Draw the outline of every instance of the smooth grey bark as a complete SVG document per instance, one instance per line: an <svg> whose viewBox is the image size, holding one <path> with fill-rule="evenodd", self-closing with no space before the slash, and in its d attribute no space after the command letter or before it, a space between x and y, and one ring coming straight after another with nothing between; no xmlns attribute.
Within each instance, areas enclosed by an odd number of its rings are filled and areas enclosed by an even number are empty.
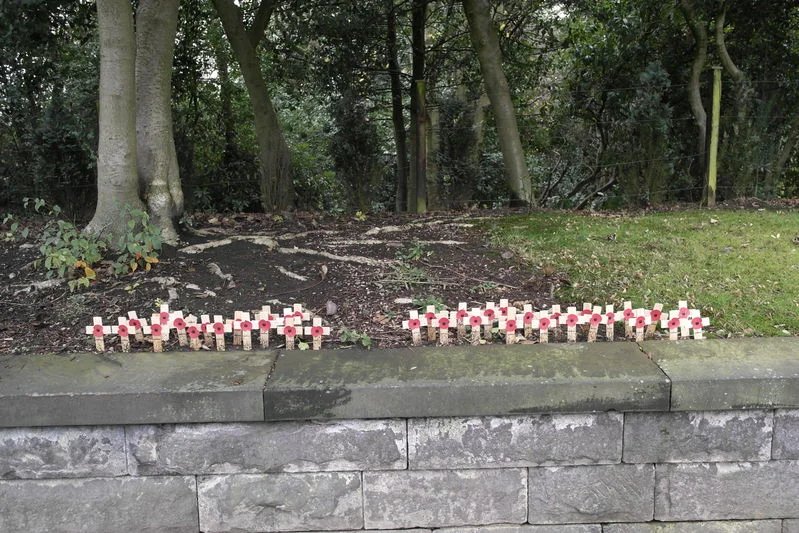
<svg viewBox="0 0 799 533"><path fill-rule="evenodd" d="M507 183L517 200L527 205L534 205L534 196L521 142L514 108L508 83L502 68L502 56L498 38L491 16L491 3L487 0L463 0L463 6L468 22L473 47L476 51L487 94L490 100L496 123L498 139L503 158Z"/></svg>
<svg viewBox="0 0 799 533"><path fill-rule="evenodd" d="M427 209L426 173L427 169L426 151L427 141L426 129L427 125L425 67L425 54L426 50L425 33L427 0L414 0L412 8L412 72L413 82L411 88L411 137L412 145L411 154L412 162L408 190L408 211L418 213L424 213Z"/></svg>
<svg viewBox="0 0 799 533"><path fill-rule="evenodd" d="M396 172L396 188L395 211L400 212L408 210L408 200L407 183L409 172L408 153L403 104L401 74L398 58L397 31L396 26L396 9L394 5L394 0L387 0L387 59L391 90L392 106L392 121L394 132L397 171Z"/></svg>
<svg viewBox="0 0 799 533"><path fill-rule="evenodd" d="M707 115L702 102L701 91L701 75L706 62L708 41L707 29L697 16L694 0L679 0L679 6L693 37L695 47L688 89L689 102L691 107L697 129L697 150L699 165L699 176L704 179L706 164Z"/></svg>
<svg viewBox="0 0 799 533"><path fill-rule="evenodd" d="M256 45L262 37L264 28L268 22L268 17L263 14L261 5L259 9L261 16L259 24L263 24L260 35L250 34L244 24L240 8L231 0L212 0L218 13L235 58L241 70L254 114L255 130L259 150L260 172L260 198L262 207L265 211L280 210L292 207L294 203L294 191L290 173L290 153L261 70ZM275 2L267 1L273 8Z"/></svg>
<svg viewBox="0 0 799 533"><path fill-rule="evenodd" d="M152 224L161 229L163 241L175 245L179 241L175 221L183 213L184 201L175 147L171 106L171 83L179 0L139 0L136 16L136 55L135 66L136 88L136 128L138 172Z"/></svg>
<svg viewBox="0 0 799 533"><path fill-rule="evenodd" d="M135 69L135 44L132 7L129 0L97 0L97 6L100 48L99 113L98 175L97 180L98 201L94 215L84 231L91 234L112 238L119 235L125 230L127 221L125 207L142 210L144 206L140 199L137 172L136 120Z"/></svg>

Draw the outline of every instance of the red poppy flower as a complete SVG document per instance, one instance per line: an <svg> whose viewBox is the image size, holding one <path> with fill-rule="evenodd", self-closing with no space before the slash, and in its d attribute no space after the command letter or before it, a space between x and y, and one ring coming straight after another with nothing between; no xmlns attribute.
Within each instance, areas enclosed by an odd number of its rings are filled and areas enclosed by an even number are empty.
<svg viewBox="0 0 799 533"><path fill-rule="evenodd" d="M151 327L151 331L152 335L156 337L160 337L162 332L162 326L159 324L153 324Z"/></svg>
<svg viewBox="0 0 799 533"><path fill-rule="evenodd" d="M566 322L567 326L576 326L579 320L578 316L575 314L569 314L567 317Z"/></svg>
<svg viewBox="0 0 799 533"><path fill-rule="evenodd" d="M464 309L461 309L457 311L456 318L461 321L468 316L468 312Z"/></svg>
<svg viewBox="0 0 799 533"><path fill-rule="evenodd" d="M130 334L129 333L127 326L123 325L119 325L118 329L118 333L120 337L126 337Z"/></svg>
<svg viewBox="0 0 799 533"><path fill-rule="evenodd" d="M596 313L591 315L590 324L593 326L597 326L601 323L602 319L602 315Z"/></svg>
<svg viewBox="0 0 799 533"><path fill-rule="evenodd" d="M300 311L295 311L292 316L295 318L299 318L302 319L303 317L303 313Z"/></svg>
<svg viewBox="0 0 799 533"><path fill-rule="evenodd" d="M167 325L169 321L170 316L168 312L161 312L159 316L161 325Z"/></svg>
<svg viewBox="0 0 799 533"><path fill-rule="evenodd" d="M441 329L448 329L450 326L450 322L448 318L440 318L438 322L438 327Z"/></svg>
<svg viewBox="0 0 799 533"><path fill-rule="evenodd" d="M177 318L173 321L173 325L176 329L181 330L183 330L186 326L186 325L185 321L181 318Z"/></svg>
<svg viewBox="0 0 799 533"><path fill-rule="evenodd" d="M267 331L271 328L271 324L269 320L268 320L263 319L259 320L259 329L262 331Z"/></svg>
<svg viewBox="0 0 799 533"><path fill-rule="evenodd" d="M548 330L550 326L550 319L548 318L541 318L539 322L539 328L541 331Z"/></svg>
<svg viewBox="0 0 799 533"><path fill-rule="evenodd" d="M289 338L297 336L296 335L296 328L293 326L285 326L284 331L284 335Z"/></svg>
<svg viewBox="0 0 799 533"><path fill-rule="evenodd" d="M137 319L133 319L129 320L129 326L133 328L135 332L135 330L141 328L141 322Z"/></svg>
<svg viewBox="0 0 799 533"><path fill-rule="evenodd" d="M704 328L703 327L703 321L701 317L696 317L692 319L692 328L696 330Z"/></svg>
<svg viewBox="0 0 799 533"><path fill-rule="evenodd" d="M509 332L515 331L516 327L516 321L514 320L508 320L506 323L506 331Z"/></svg>
<svg viewBox="0 0 799 533"><path fill-rule="evenodd" d="M632 309L625 309L623 315L625 319L633 318L634 317L634 313Z"/></svg>
<svg viewBox="0 0 799 533"><path fill-rule="evenodd" d="M213 330L216 335L220 335L224 334L224 324L220 322L217 322L213 324Z"/></svg>
<svg viewBox="0 0 799 533"><path fill-rule="evenodd" d="M582 315L592 315L593 313L594 312L590 309L583 309L581 312Z"/></svg>
<svg viewBox="0 0 799 533"><path fill-rule="evenodd" d="M534 313L532 312L526 312L523 317L523 323L526 324L531 324L534 318Z"/></svg>
<svg viewBox="0 0 799 533"><path fill-rule="evenodd" d="M428 321L429 323L436 318L436 316L435 312L427 312L425 315L425 317Z"/></svg>
<svg viewBox="0 0 799 533"><path fill-rule="evenodd" d="M680 319L678 318L673 318L669 320L667 325L670 330L678 329L680 326Z"/></svg>
<svg viewBox="0 0 799 533"><path fill-rule="evenodd" d="M501 307L499 308L501 316L505 317L507 314L508 308L506 307Z"/></svg>
<svg viewBox="0 0 799 533"><path fill-rule="evenodd" d="M311 328L311 333L312 337L321 337L323 334L323 328L319 326L315 326Z"/></svg>
<svg viewBox="0 0 799 533"><path fill-rule="evenodd" d="M410 319L408 322L409 329L413 330L415 329L419 329L421 324L419 320L417 319Z"/></svg>
<svg viewBox="0 0 799 533"><path fill-rule="evenodd" d="M687 307L683 307L679 309L679 318L689 318L690 314L690 310Z"/></svg>
<svg viewBox="0 0 799 533"><path fill-rule="evenodd" d="M606 313L607 321L607 325L611 325L615 324L615 313L611 312L607 312L609 313Z"/></svg>
<svg viewBox="0 0 799 533"><path fill-rule="evenodd" d="M636 318L636 328L642 328L646 326L646 321L645 317L641 316L640 316Z"/></svg>
<svg viewBox="0 0 799 533"><path fill-rule="evenodd" d="M655 309L654 309L650 312L650 316L653 322L657 322L661 319L662 311Z"/></svg>
<svg viewBox="0 0 799 533"><path fill-rule="evenodd" d="M103 326L99 324L97 324L93 326L93 336L98 337L102 337L104 332L103 331Z"/></svg>
<svg viewBox="0 0 799 533"><path fill-rule="evenodd" d="M242 321L240 324L240 329L243 331L250 331L253 329L252 322L248 321Z"/></svg>
<svg viewBox="0 0 799 533"><path fill-rule="evenodd" d="M478 327L483 324L482 323L482 319L478 316L471 316L469 321L471 326L474 327Z"/></svg>
<svg viewBox="0 0 799 533"><path fill-rule="evenodd" d="M196 326L190 326L187 330L188 336L193 339L199 338L200 332Z"/></svg>
<svg viewBox="0 0 799 533"><path fill-rule="evenodd" d="M489 318L489 319L493 319L495 315L495 311L493 309L489 308L484 310L483 315Z"/></svg>

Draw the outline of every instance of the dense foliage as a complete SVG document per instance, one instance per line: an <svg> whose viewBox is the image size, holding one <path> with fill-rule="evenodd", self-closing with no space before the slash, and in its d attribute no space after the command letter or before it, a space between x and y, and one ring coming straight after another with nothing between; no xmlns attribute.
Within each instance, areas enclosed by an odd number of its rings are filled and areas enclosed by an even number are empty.
<svg viewBox="0 0 799 533"><path fill-rule="evenodd" d="M634 206L701 199L706 155L697 153L697 127L687 91L696 46L680 4L692 5L698 24L708 32L707 58L700 77L702 102L709 116L713 65L724 65L719 174L719 196L790 196L799 193L799 7L791 0L686 0L656 3L648 0L495 1L493 15L536 199L540 205L573 208ZM414 154L397 155L390 66L393 58L399 66L405 129L412 138L409 104L412 84L411 9L420 0L317 1L277 2L256 51L290 156L294 207L333 211L394 209L398 168ZM85 1L10 0L0 3L0 205L18 207L23 197L42 197L80 218L90 215L96 193L98 43L94 3ZM259 210L259 143L248 91L213 4L207 0L182 0L174 61L172 98L175 144L188 209ZM427 89L427 207L500 206L511 198L503 177L501 151L461 3L448 0L426 2L424 77ZM241 0L241 15L249 26L257 18L261 2ZM396 18L396 28L388 28L389 14ZM391 31L396 32L396 51L390 44Z"/></svg>

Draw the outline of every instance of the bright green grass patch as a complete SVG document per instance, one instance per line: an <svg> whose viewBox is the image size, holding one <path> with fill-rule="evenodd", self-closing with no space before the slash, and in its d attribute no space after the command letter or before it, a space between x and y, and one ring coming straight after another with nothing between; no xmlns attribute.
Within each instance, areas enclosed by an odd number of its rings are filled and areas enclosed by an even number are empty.
<svg viewBox="0 0 799 533"><path fill-rule="evenodd" d="M561 303L581 306L583 302L620 305L624 300L631 300L634 307L650 307L659 301L667 309L675 309L679 300L685 300L711 318L711 331L720 336L799 334L799 244L793 241L799 234L799 212L708 211L695 210L637 216L616 215L540 214L508 217L487 223L494 244L515 251L526 264L540 271L550 269L568 276L569 281L555 293Z"/></svg>

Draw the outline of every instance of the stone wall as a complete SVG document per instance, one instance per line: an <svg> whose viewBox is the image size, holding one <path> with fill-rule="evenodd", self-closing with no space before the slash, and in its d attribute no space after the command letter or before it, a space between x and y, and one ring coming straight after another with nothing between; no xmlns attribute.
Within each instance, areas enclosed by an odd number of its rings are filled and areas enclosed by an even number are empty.
<svg viewBox="0 0 799 533"><path fill-rule="evenodd" d="M618 347L526 347L509 351L460 349L362 353L216 354L206 363L190 354L160 355L173 371L166 376L159 365L147 373L148 355L38 359L0 358L0 532L80 531L237 532L404 530L419 532L442 529L449 533L541 533L738 532L799 533L799 341L789 341L664 343L619 343ZM508 358L481 374L474 366L485 355ZM259 421L250 397L254 389L264 401ZM393 405L400 417L370 416L369 409L381 414ZM75 410L43 410L64 400ZM343 418L336 413L361 410L359 418ZM308 414L304 419L284 420L291 411ZM550 387L557 385L572 389L571 397ZM487 413L480 396L488 398L494 414ZM695 409L704 397L713 409ZM337 399L318 400L326 390ZM458 408L448 397L466 401Z"/></svg>

